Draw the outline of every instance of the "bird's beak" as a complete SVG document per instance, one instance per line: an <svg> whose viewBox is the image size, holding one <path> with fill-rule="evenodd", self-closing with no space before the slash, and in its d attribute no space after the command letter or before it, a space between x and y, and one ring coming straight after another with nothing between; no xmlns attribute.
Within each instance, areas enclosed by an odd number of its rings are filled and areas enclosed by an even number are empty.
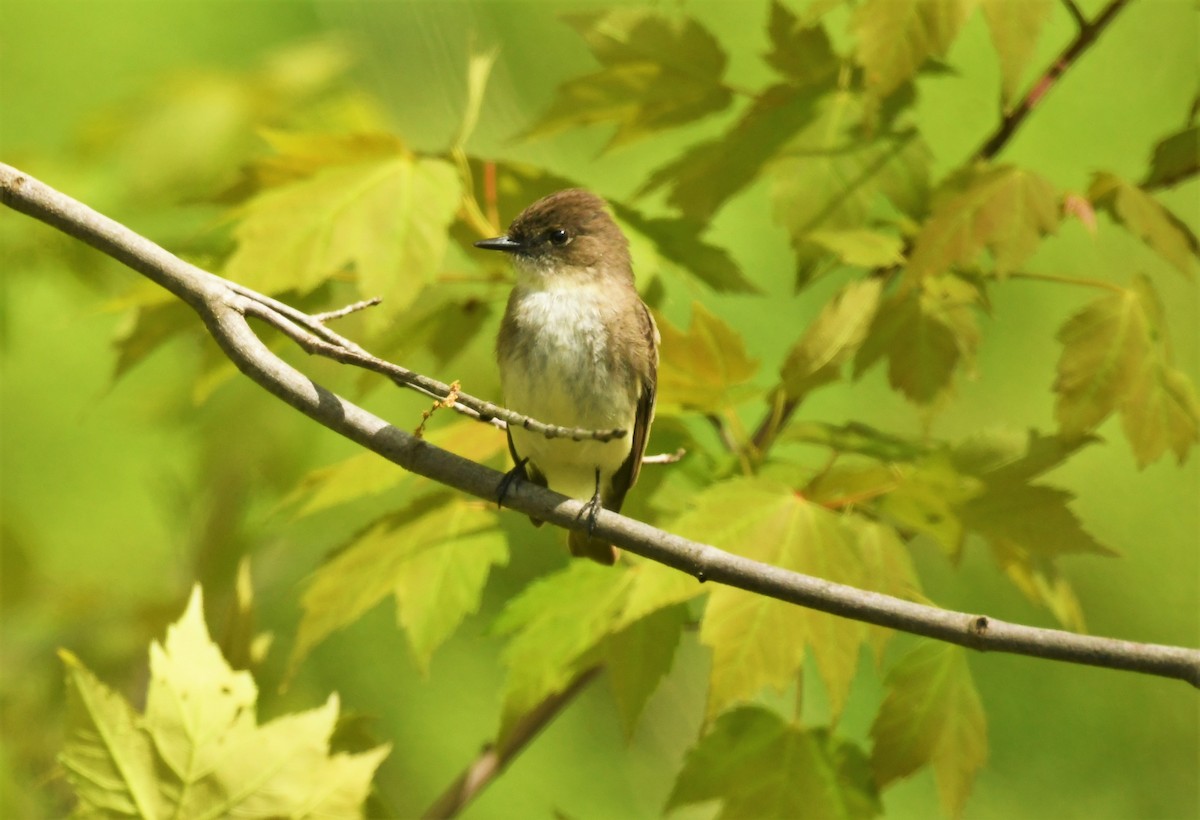
<svg viewBox="0 0 1200 820"><path fill-rule="evenodd" d="M505 236L495 238L482 240L474 242L474 246L482 249L509 252L514 252L524 249L524 244Z"/></svg>

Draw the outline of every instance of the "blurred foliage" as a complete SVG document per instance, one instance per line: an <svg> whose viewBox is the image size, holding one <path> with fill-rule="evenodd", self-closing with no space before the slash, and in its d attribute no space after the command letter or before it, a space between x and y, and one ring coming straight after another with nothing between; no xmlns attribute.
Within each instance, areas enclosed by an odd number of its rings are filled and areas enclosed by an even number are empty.
<svg viewBox="0 0 1200 820"><path fill-rule="evenodd" d="M639 284L663 331L659 413L650 451L689 450L680 464L648 467L624 511L685 536L829 580L1019 621L1166 643L1200 644L1197 304L1196 10L1183 0L1130 4L1051 88L1042 75L1078 33L1069 6L1047 0L886 0L679 4L580 11L569 3L343 4L322 23L308 4L185 3L126 17L118 1L70 7L88 38L59 33L54 3L0 6L2 28L24 34L2 53L5 158L201 265L314 312L381 295L382 305L338 323L371 351L496 399L491 347L510 272L470 248L539 196L575 184L604 193L631 242ZM326 435L240 378L185 310L109 261L9 212L3 214L3 640L0 644L0 814L54 817L72 806L116 813L202 801L218 814L246 777L280 799L266 813L302 816L306 787L353 779L333 814L418 815L488 741L504 744L531 709L598 665L607 673L468 808L469 816L930 816L1192 816L1199 813L1200 705L1177 683L1022 659L982 657L693 579L633 556L613 570L566 559L560 534L452 493ZM308 374L414 430L429 402L269 340ZM242 756L186 773L171 760L220 739L160 713L165 697L233 712ZM503 469L503 436L440 411L430 421L429 442ZM276 784L253 774L278 742L321 751ZM209 641L197 596L143 673L144 647L173 621L194 582L203 583L217 645ZM1000 118L1032 90L1039 107L991 149ZM49 31L71 58L57 63L27 44ZM55 648L69 651L65 695ZM1107 3L1077 4L1093 20ZM166 663L210 665L189 675Z"/></svg>

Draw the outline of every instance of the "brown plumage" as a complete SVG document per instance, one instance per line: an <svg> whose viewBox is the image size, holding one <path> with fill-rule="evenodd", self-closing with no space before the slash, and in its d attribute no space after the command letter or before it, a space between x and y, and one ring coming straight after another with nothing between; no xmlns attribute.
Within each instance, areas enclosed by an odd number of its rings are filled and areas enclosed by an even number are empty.
<svg viewBox="0 0 1200 820"><path fill-rule="evenodd" d="M576 188L555 193L532 204L514 220L505 236L475 244L481 247L510 253L518 276L500 327L497 350L505 406L549 424L595 429L624 428L628 436L610 442L553 440L518 429L509 429L509 444L517 476L617 512L639 473L654 412L658 333L648 310L636 292L627 241L598 196ZM570 552L607 564L615 563L617 552L610 544L581 530L569 534Z"/></svg>

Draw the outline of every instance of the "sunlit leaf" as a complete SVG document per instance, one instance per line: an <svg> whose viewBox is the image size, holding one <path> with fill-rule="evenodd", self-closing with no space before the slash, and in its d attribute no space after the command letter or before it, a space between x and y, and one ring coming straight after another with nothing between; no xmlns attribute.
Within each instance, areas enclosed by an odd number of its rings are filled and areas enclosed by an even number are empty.
<svg viewBox="0 0 1200 820"><path fill-rule="evenodd" d="M915 282L908 279L880 305L868 334L856 353L854 371L857 377L882 357L888 359L888 382L912 401L922 405L932 403L948 390L958 369L972 367L980 335L974 310L982 299L976 286L954 276L925 277Z"/></svg>
<svg viewBox="0 0 1200 820"><path fill-rule="evenodd" d="M63 653L68 666L69 734L61 759L79 799L81 814L195 817L234 816L252 818L296 816L359 817L375 770L390 750L384 745L359 754L330 754L329 741L339 714L336 695L320 708L280 717L259 726L256 716L257 689L249 673L233 671L210 638L204 621L198 587L181 619L169 628L165 643L151 645L151 671L145 715L139 719L124 701L100 683L71 655Z"/></svg>
<svg viewBox="0 0 1200 820"><path fill-rule="evenodd" d="M565 570L540 578L509 603L493 625L497 633L511 635L501 655L508 672L505 686L498 739L503 742L519 718L546 698L563 690L575 674L599 660L593 652L606 637L614 632L618 616L627 596L631 578L628 572L618 568L603 567L588 561L573 561Z"/></svg>
<svg viewBox="0 0 1200 820"><path fill-rule="evenodd" d="M736 292L749 293L758 291L756 285L745 277L725 248L704 241L701 236L705 229L703 224L685 219L667 218L647 218L629 206L614 202L612 206L615 214L624 226L649 240L658 255L719 292ZM630 243L637 241L634 235Z"/></svg>
<svg viewBox="0 0 1200 820"><path fill-rule="evenodd" d="M685 606L672 606L660 609L620 630L605 640L602 651L622 726L627 738L632 736L644 707L670 669L688 614Z"/></svg>
<svg viewBox="0 0 1200 820"><path fill-rule="evenodd" d="M778 440L820 445L842 454L853 453L869 456L882 462L910 461L928 453L929 447L916 439L893 435L861 423L851 422L844 425L832 425L822 422L793 420L786 427Z"/></svg>
<svg viewBox="0 0 1200 820"><path fill-rule="evenodd" d="M898 266L903 261L902 249L904 243L899 237L872 230L871 229L817 230L807 234L807 240L832 252L845 264L867 268Z"/></svg>
<svg viewBox="0 0 1200 820"><path fill-rule="evenodd" d="M757 371L758 362L748 356L739 333L696 301L692 307L692 322L687 331L679 330L659 316L658 325L662 337L661 358L658 374L658 400L660 408L677 407L710 412L734 403L753 394L747 383Z"/></svg>
<svg viewBox="0 0 1200 820"><path fill-rule="evenodd" d="M263 190L243 206L234 234L238 244L223 273L241 284L269 293L292 288L306 293L335 276L354 270L361 295L383 297L383 303L368 314L368 322L382 323L403 311L438 270L448 241L447 232L459 206L460 181L453 166L441 160L416 157L398 145L382 157L374 145L358 162L346 156L281 186ZM304 157L298 150L288 156Z"/></svg>
<svg viewBox="0 0 1200 820"><path fill-rule="evenodd" d="M299 507L294 514L298 517L309 515L337 506L380 494L422 479L373 452L365 451L333 464L315 469L303 476L298 484L279 504L280 508ZM476 462L486 462L505 451L506 444L503 432L492 426L471 420L462 420L434 427L425 434L425 441Z"/></svg>
<svg viewBox="0 0 1200 820"><path fill-rule="evenodd" d="M1115 411L1121 411L1125 431L1140 465L1151 463L1170 449L1181 461L1197 441L1200 413L1193 385L1172 363L1159 300L1148 277L1137 276L1130 288L1092 301L1065 323L1056 337L1063 345L1054 389L1059 394L1055 412L1062 436L1071 438L1089 433Z"/></svg>
<svg viewBox="0 0 1200 820"><path fill-rule="evenodd" d="M771 48L764 56L765 61L790 82L802 86L823 85L832 80L838 71L840 60L834 52L824 26L803 22L780 0L772 0L768 30Z"/></svg>
<svg viewBox="0 0 1200 820"><path fill-rule="evenodd" d="M1063 628L1078 632L1086 632L1087 628L1081 604L1069 580L1060 573L1052 558L1030 552L1014 542L1000 539L993 539L988 542L995 560L1006 576L1031 603L1046 608Z"/></svg>
<svg viewBox="0 0 1200 820"><path fill-rule="evenodd" d="M583 38L602 68L590 74L569 80L559 86L555 100L537 122L523 135L527 138L544 136L569 128L598 123L615 123L618 127L608 146L614 147L670 127L677 126L727 108L733 96L722 80L726 64L726 57L714 36L690 17L667 17L655 12L631 7L602 13L575 13L563 17Z"/></svg>
<svg viewBox="0 0 1200 820"><path fill-rule="evenodd" d="M815 92L789 85L776 85L759 94L752 105L722 137L695 145L677 158L654 171L638 192L643 194L662 188L669 189L667 201L693 222L706 223L731 198L752 182L781 147L815 115Z"/></svg>
<svg viewBox="0 0 1200 820"><path fill-rule="evenodd" d="M987 757L987 732L985 715L968 667L965 651L958 647L933 641L922 641L916 648L903 657L889 673L885 681L887 693L871 731L874 742L871 764L880 787L910 775L925 765L932 765L943 809L952 816L960 816L976 775Z"/></svg>
<svg viewBox="0 0 1200 820"><path fill-rule="evenodd" d="M1163 139L1156 144L1151 161L1151 167L1141 185L1146 188L1173 186L1200 173L1200 126L1193 124L1186 128Z"/></svg>
<svg viewBox="0 0 1200 820"><path fill-rule="evenodd" d="M707 714L711 719L733 704L751 699L768 686L779 690L795 679L807 649L812 649L835 715L841 710L854 676L865 631L861 623L835 617L731 587L719 586L712 590L701 626L700 641L712 649L713 657ZM737 479L716 484L695 500L695 507L676 522L673 531L772 565L842 583L857 584L862 580L862 566L852 534L843 527L837 515L816 504L810 503L789 488L766 479Z"/></svg>
<svg viewBox="0 0 1200 820"><path fill-rule="evenodd" d="M909 270L916 276L930 276L977 262L980 253L986 248L993 257L996 272L1001 275L1013 272L1032 255L1043 236L1054 231L1061 220L1057 193L1049 182L1032 172L1013 166L998 166L961 174L946 184L936 197L933 210L915 239L909 262Z"/></svg>
<svg viewBox="0 0 1200 820"><path fill-rule="evenodd" d="M1002 97L1007 107L1019 94L1021 82L1030 59L1034 54L1039 35L1049 19L1055 4L1053 0L980 0L984 16L1000 61L1002 82Z"/></svg>
<svg viewBox="0 0 1200 820"><path fill-rule="evenodd" d="M1200 251L1200 242L1188 226L1142 189L1127 182L1112 174L1103 172L1094 175L1088 195L1097 208L1105 211L1181 272L1193 278L1196 271L1196 259Z"/></svg>
<svg viewBox="0 0 1200 820"><path fill-rule="evenodd" d="M815 387L837 378L842 365L852 357L862 343L873 320L882 289L882 281L876 277L851 282L839 290L808 327L789 354L781 369L782 382L790 397L797 399Z"/></svg>
<svg viewBox="0 0 1200 820"><path fill-rule="evenodd" d="M399 622L406 634L418 665L426 669L434 650L449 637L465 617L478 609L482 590L492 567L508 562L507 541L498 527L495 512L482 504L456 495L441 493L420 499L407 508L370 525L313 575L301 599L304 611L289 664L292 671L311 649L335 631L352 623L390 595L395 598Z"/></svg>
<svg viewBox="0 0 1200 820"><path fill-rule="evenodd" d="M855 534L864 569L863 588L905 600L921 602L925 601L918 575L907 547L894 527L856 515L848 515L842 520ZM867 638L874 651L877 664L882 662L884 652L894 631L882 627L867 626Z"/></svg>
<svg viewBox="0 0 1200 820"><path fill-rule="evenodd" d="M923 534L932 539L952 558L959 558L963 546L964 526L961 516L961 506L982 493L982 483L976 478L958 473L944 456L939 454L929 456L911 464L890 465L886 468L894 487L879 498L878 509L887 519L906 529Z"/></svg>
<svg viewBox="0 0 1200 820"><path fill-rule="evenodd" d="M486 51L471 54L468 61L467 92L463 110L462 120L457 134L453 142L453 148L461 149L469 140L475 129L484 98L484 94L491 71L499 52L497 47Z"/></svg>
<svg viewBox="0 0 1200 820"><path fill-rule="evenodd" d="M803 729L780 719L776 714L760 707L742 707L721 715L707 734L690 750L668 800L666 810L709 801L721 802L720 820L753 820L757 818L809 818L813 820L853 820L878 816L882 810L865 755L853 744L832 738L826 729Z"/></svg>
<svg viewBox="0 0 1200 820"><path fill-rule="evenodd" d="M863 66L868 87L879 97L885 97L912 77L930 57L944 57L974 5L974 0L868 0L857 8L851 21L851 29L856 38L856 59Z"/></svg>

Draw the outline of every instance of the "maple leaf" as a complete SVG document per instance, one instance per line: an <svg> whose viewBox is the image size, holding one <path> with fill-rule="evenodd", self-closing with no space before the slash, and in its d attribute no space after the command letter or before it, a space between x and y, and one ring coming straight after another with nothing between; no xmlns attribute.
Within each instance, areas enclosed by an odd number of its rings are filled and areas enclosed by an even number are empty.
<svg viewBox="0 0 1200 820"><path fill-rule="evenodd" d="M329 743L338 715L338 700L333 695L323 707L258 724L256 716L257 689L249 673L233 671L209 636L203 620L200 589L196 588L181 619L169 627L164 644L151 644L151 671L145 715L139 717L125 701L97 680L72 654L62 652L68 671L68 735L60 758L80 802L80 813L135 815L146 817L360 817L374 772L390 750L384 745L359 754L330 754Z"/></svg>
<svg viewBox="0 0 1200 820"><path fill-rule="evenodd" d="M835 78L840 61L823 26L803 23L781 0L772 0L768 28L771 49L764 55L765 61L791 83L800 86L815 86L828 84Z"/></svg>
<svg viewBox="0 0 1200 820"><path fill-rule="evenodd" d="M448 241L448 229L458 210L462 186L455 168L443 160L415 156L396 143L367 142L349 138L341 153L326 154L328 138L313 137L317 143L289 149L294 178L258 193L240 208L240 221L233 231L238 246L224 268L224 276L266 293L295 289L304 294L350 268L355 272L360 293L365 297L383 296L383 303L368 314L368 321L380 326L406 309L439 269Z"/></svg>
<svg viewBox="0 0 1200 820"><path fill-rule="evenodd" d="M881 788L897 779L909 776L922 766L932 765L943 808L950 815L959 817L976 774L985 762L987 752L986 719L962 649L948 644L923 640L891 669L885 680L887 693L871 730L874 743L871 759L876 781Z"/></svg>
<svg viewBox="0 0 1200 820"><path fill-rule="evenodd" d="M954 374L959 368L972 366L980 335L974 308L981 303L981 292L971 283L952 275L920 278L917 282L906 276L899 289L879 306L867 336L855 354L854 374L857 378L879 359L887 357L889 383L912 401L922 405L932 403L951 387Z"/></svg>
<svg viewBox="0 0 1200 820"><path fill-rule="evenodd" d="M1173 366L1160 302L1149 278L1138 275L1130 288L1094 300L1065 322L1056 337L1063 347L1054 388L1057 394L1056 415L1061 434L1069 439L1088 434L1114 412L1121 411L1124 430L1141 467L1153 462L1170 449L1181 462L1200 436L1200 404L1190 380Z"/></svg>
<svg viewBox="0 0 1200 820"><path fill-rule="evenodd" d="M930 57L944 57L972 8L975 0L868 0L856 9L851 21L851 29L856 38L856 59L864 68L867 85L877 97L885 97L909 80Z"/></svg>
<svg viewBox="0 0 1200 820"><path fill-rule="evenodd" d="M598 71L563 83L549 108L522 136L526 138L541 137L574 127L605 122L617 123L617 129L607 147L615 147L667 128L686 123L727 108L733 96L722 80L727 58L712 34L691 18L669 18L655 12L630 8L601 13L568 14L563 19L583 37L601 67Z"/></svg>
<svg viewBox="0 0 1200 820"><path fill-rule="evenodd" d="M865 639L864 625L723 585L712 590L701 625L700 641L712 649L713 657L707 715L712 718L733 704L753 698L765 687L782 688L795 679L808 648L812 650L836 715L842 708L857 668L859 649ZM767 479L736 479L717 483L696 497L693 510L683 515L672 528L680 534L776 566L852 585L861 582L862 564L857 552L854 535L844 528L838 516L817 504L810 503L786 486Z"/></svg>
<svg viewBox="0 0 1200 820"><path fill-rule="evenodd" d="M929 276L974 263L985 248L992 254L996 273L1002 276L1015 270L1031 256L1043 236L1054 231L1061 219L1057 194L1048 181L1029 171L1012 166L998 166L972 170L958 175L945 184L936 196L932 212L915 238L909 260L909 271L916 276Z"/></svg>
<svg viewBox="0 0 1200 820"><path fill-rule="evenodd" d="M757 370L758 362L747 355L741 336L730 326L698 302L692 304L692 323L686 332L678 329L661 317L657 321L662 339L662 356L658 373L658 399L660 411L675 407L710 412L753 396L755 391L748 383Z"/></svg>
<svg viewBox="0 0 1200 820"><path fill-rule="evenodd" d="M1193 278L1196 270L1196 258L1200 251L1200 242L1190 228L1145 191L1110 173L1101 172L1094 175L1087 195L1098 209L1105 211L1181 272Z"/></svg>
<svg viewBox="0 0 1200 820"><path fill-rule="evenodd" d="M508 562L507 541L498 526L495 511L453 493L438 492L419 498L408 507L371 524L314 574L301 599L304 611L288 668L293 671L312 648L334 631L351 624L389 595L396 599L398 623L404 629L418 666L425 671L434 650L449 637L466 616L476 611L491 567Z"/></svg>
<svg viewBox="0 0 1200 820"><path fill-rule="evenodd" d="M851 743L835 739L824 729L804 729L784 722L776 714L760 707L742 707L720 715L709 732L689 752L666 805L666 810L717 799L723 806L716 816L722 820L795 817L848 820L878 816L882 810L864 753Z"/></svg>
<svg viewBox="0 0 1200 820"><path fill-rule="evenodd" d="M651 245L653 255L683 269L689 274L719 292L753 293L760 291L740 270L726 249L703 240L700 235L707 229L704 224L686 219L672 218L648 218L625 204L613 201L611 205L615 216L624 226L629 237L639 276L644 275L648 266L652 270L656 265L645 265L645 254L639 255L638 240L644 237Z"/></svg>
<svg viewBox="0 0 1200 820"><path fill-rule="evenodd" d="M600 650L605 662L619 717L627 739L632 737L640 716L647 702L670 669L688 616L687 608L683 606L668 606L657 610L607 637Z"/></svg>
<svg viewBox="0 0 1200 820"><path fill-rule="evenodd" d="M852 282L839 290L808 327L790 352L781 369L781 378L788 395L793 398L799 398L812 389L837 378L842 364L852 357L865 338L878 306L882 289L882 281L876 277Z"/></svg>

